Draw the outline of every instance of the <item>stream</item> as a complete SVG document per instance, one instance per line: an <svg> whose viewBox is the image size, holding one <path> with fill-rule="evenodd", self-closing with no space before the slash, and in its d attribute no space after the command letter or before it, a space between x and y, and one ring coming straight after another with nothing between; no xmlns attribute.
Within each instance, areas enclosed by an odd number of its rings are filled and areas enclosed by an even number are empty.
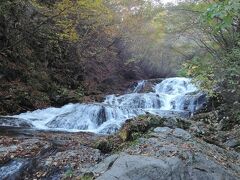
<svg viewBox="0 0 240 180"><path fill-rule="evenodd" d="M146 80L139 81L136 86L131 89L130 93L118 96L113 94L106 96L104 102L87 104L68 104L60 108L54 108L52 107L40 110L36 110L32 112L28 112L13 116L10 117L18 120L27 124L31 127L40 130L46 130L76 132L83 131L88 132L108 134L116 132L126 120L137 116L146 114L148 113L163 116L175 116L188 117L203 106L206 102L206 95L199 91L195 85L191 83L191 79L180 77L176 77L174 78L168 78L153 85L151 92L147 92L141 93L148 81Z"/></svg>

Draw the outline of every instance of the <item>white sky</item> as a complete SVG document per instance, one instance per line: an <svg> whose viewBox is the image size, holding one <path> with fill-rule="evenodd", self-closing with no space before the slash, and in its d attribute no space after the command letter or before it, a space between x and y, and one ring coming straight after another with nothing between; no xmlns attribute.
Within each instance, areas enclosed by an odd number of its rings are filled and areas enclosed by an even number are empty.
<svg viewBox="0 0 240 180"><path fill-rule="evenodd" d="M161 2L165 4L171 2L171 3L175 3L176 0L161 0Z"/></svg>
<svg viewBox="0 0 240 180"><path fill-rule="evenodd" d="M162 2L161 3L165 4L170 3L177 4L179 2L184 1L182 0L160 0ZM154 2L159 1L159 0L158 0L152 0L153 2L156 1Z"/></svg>

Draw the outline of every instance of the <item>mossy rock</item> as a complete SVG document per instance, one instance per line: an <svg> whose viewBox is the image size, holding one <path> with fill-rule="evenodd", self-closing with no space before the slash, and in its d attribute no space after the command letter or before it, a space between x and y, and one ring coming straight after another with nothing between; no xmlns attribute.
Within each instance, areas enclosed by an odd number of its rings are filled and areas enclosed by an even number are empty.
<svg viewBox="0 0 240 180"><path fill-rule="evenodd" d="M149 129L157 127L164 125L163 124L164 119L157 116L147 115L145 116L140 116L136 118L130 120L126 122L120 130L118 134L121 139L123 142L128 141L135 140L136 138L136 134L141 134L146 133Z"/></svg>
<svg viewBox="0 0 240 180"><path fill-rule="evenodd" d="M120 137L122 141L127 141L131 139L131 132L129 128L124 127L124 128L121 129L118 134Z"/></svg>
<svg viewBox="0 0 240 180"><path fill-rule="evenodd" d="M103 139L99 140L95 143L94 147L98 149L103 153L108 153L112 151L114 147L114 143L112 139L108 138L109 139Z"/></svg>
<svg viewBox="0 0 240 180"><path fill-rule="evenodd" d="M150 116L146 119L148 123L149 128L153 128L157 127L162 126L164 121L165 121L165 118L160 117L151 115L148 115Z"/></svg>
<svg viewBox="0 0 240 180"><path fill-rule="evenodd" d="M86 172L88 173L84 173L84 174L81 178L80 176L80 180L91 180L95 179L94 174L93 172Z"/></svg>
<svg viewBox="0 0 240 180"><path fill-rule="evenodd" d="M192 124L190 121L181 119L176 119L177 123L177 127L180 128L185 129L185 130L190 128L190 127Z"/></svg>
<svg viewBox="0 0 240 180"><path fill-rule="evenodd" d="M109 153L113 151L118 151L118 150L130 145L136 140L140 137L146 134L150 129L163 126L163 123L166 119L158 116L150 115L143 115L145 116L140 116L126 121L125 123L120 130L116 134L109 136L105 138L102 138L96 141L93 145L94 148L98 149L103 153Z"/></svg>

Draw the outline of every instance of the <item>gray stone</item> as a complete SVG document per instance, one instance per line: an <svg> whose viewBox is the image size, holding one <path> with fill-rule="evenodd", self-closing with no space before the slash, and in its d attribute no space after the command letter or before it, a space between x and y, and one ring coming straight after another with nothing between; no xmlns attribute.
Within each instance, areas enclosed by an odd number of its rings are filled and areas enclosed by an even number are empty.
<svg viewBox="0 0 240 180"><path fill-rule="evenodd" d="M191 175L192 179L197 179L202 180L200 179L209 180L220 180L218 179L227 180L237 180L238 178L239 177L235 177L228 172L224 167L220 165L215 163L215 162L211 160L210 161L208 157L200 153L195 155L191 165L188 167L188 171L192 173Z"/></svg>
<svg viewBox="0 0 240 180"><path fill-rule="evenodd" d="M234 147L240 146L240 140L232 138L232 139L227 140L224 144L226 146L232 148L236 148Z"/></svg>
<svg viewBox="0 0 240 180"><path fill-rule="evenodd" d="M168 127L158 127L154 129L154 132L157 133L165 133L166 134L171 132L173 130Z"/></svg>
<svg viewBox="0 0 240 180"><path fill-rule="evenodd" d="M101 162L95 166L91 167L87 169L83 170L83 172L93 172L95 174L99 174L103 173L109 169L110 169L113 164L119 156L120 155L115 154L113 155L112 155L106 158Z"/></svg>
<svg viewBox="0 0 240 180"><path fill-rule="evenodd" d="M24 170L29 166L30 166L30 163L26 160L15 160L13 161L12 161L5 165L1 167L0 168L0 179L6 179L11 180L20 179L20 177Z"/></svg>
<svg viewBox="0 0 240 180"><path fill-rule="evenodd" d="M178 128L176 128L175 130L174 128L173 135L176 137L181 138L185 140L189 140L191 137L191 135L186 131L182 129Z"/></svg>
<svg viewBox="0 0 240 180"><path fill-rule="evenodd" d="M140 180L138 179L145 180L164 180L168 179L175 180L193 180L191 179L198 180L217 180L221 179L228 180L238 180L230 174L222 167L214 162L207 159L204 155L200 154L194 157L194 161L192 161L189 165L182 160L176 157L167 157L159 159L157 158L135 155L130 155L124 154L126 155L121 155L118 159L114 161L110 169L97 178L97 180Z"/></svg>
<svg viewBox="0 0 240 180"><path fill-rule="evenodd" d="M139 156L123 155L118 158L114 163L111 169L107 171L101 176L96 179L101 180L107 180L105 179L112 180L118 179L121 180L140 180L138 179L147 180L157 180L166 179L166 177L172 178L175 175L171 175L175 170L179 169L181 163L179 159L177 158L169 158L168 161L163 161L163 160L150 157Z"/></svg>

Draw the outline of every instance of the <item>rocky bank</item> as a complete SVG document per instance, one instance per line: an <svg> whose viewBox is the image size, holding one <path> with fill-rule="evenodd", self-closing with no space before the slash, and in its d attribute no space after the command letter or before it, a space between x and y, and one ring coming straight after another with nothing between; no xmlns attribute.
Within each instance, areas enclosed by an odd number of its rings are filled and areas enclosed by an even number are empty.
<svg viewBox="0 0 240 180"><path fill-rule="evenodd" d="M191 119L165 118L150 115L142 116L133 119L126 122L119 132L113 135L98 135L90 133L71 133L53 132L35 131L27 127L23 128L1 128L0 157L0 179L114 179L194 179L240 179L240 171L239 134L238 127L233 128L232 132L218 130L214 129L210 122L211 113L204 114L209 121L204 120L203 115L196 121L197 116Z"/></svg>

